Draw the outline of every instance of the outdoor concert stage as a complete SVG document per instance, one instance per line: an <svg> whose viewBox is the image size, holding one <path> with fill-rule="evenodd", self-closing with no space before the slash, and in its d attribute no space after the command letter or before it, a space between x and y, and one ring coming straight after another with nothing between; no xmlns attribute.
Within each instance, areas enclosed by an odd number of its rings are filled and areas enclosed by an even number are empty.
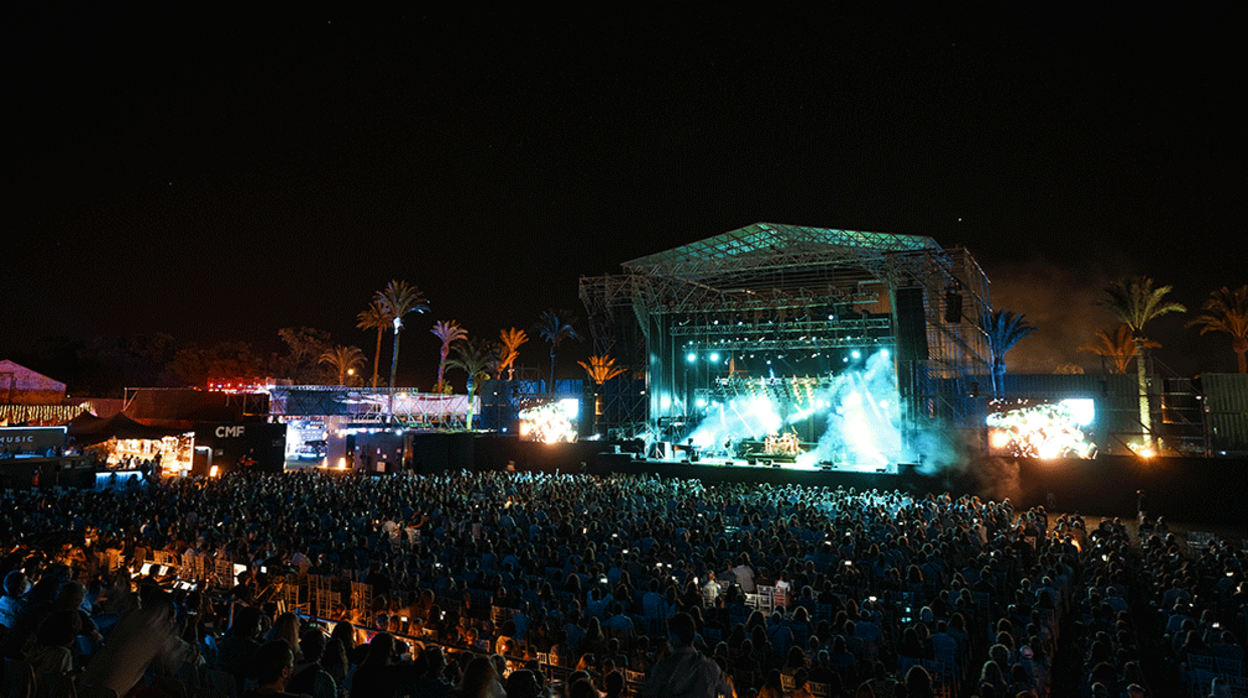
<svg viewBox="0 0 1248 698"><path fill-rule="evenodd" d="M965 428L980 421L976 396L991 375L981 318L991 309L987 278L967 250L946 250L928 236L843 230L761 222L623 263L621 274L581 278L580 289L596 346L609 346L616 365L646 380L626 395L595 389L592 433L676 445L646 456L693 461L692 452L737 460L790 460L815 469L822 463L893 464L910 460L919 449L915 435L930 422Z"/></svg>

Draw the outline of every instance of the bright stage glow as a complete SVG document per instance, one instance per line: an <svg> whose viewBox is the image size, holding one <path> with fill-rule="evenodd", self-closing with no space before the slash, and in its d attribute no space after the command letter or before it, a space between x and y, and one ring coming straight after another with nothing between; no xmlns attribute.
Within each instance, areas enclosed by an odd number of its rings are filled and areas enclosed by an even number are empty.
<svg viewBox="0 0 1248 698"><path fill-rule="evenodd" d="M829 380L793 377L781 379L789 388L787 392L760 390L756 393L736 396L726 402L713 401L706 417L689 436L700 449L720 449L727 442L746 440L764 441L769 435L775 437L806 420L827 418L826 427L812 450L798 455L796 466L816 468L821 460L844 466L874 470L902 460L900 429L899 398L894 368L886 351L880 351Z"/></svg>
<svg viewBox="0 0 1248 698"><path fill-rule="evenodd" d="M1146 444L1141 444L1137 442L1133 442L1127 446L1133 453L1145 459L1150 459L1156 455L1156 451L1150 446Z"/></svg>
<svg viewBox="0 0 1248 698"><path fill-rule="evenodd" d="M572 397L555 402L542 404L520 411L520 437L525 440L549 443L576 441L576 422L579 411L579 400Z"/></svg>
<svg viewBox="0 0 1248 698"><path fill-rule="evenodd" d="M732 398L726 405L721 403L714 406L708 415L689 436L695 445L703 449L718 447L728 440L735 441L748 438L762 438L779 430L783 424L781 416L766 394L743 395Z"/></svg>
<svg viewBox="0 0 1248 698"><path fill-rule="evenodd" d="M830 404L827 427L813 450L798 459L799 465L824 461L862 468L885 467L903 460L901 433L900 401L895 370L886 350L881 350L870 356L860 367L852 368L841 374L822 398Z"/></svg>
<svg viewBox="0 0 1248 698"><path fill-rule="evenodd" d="M1020 400L1010 403L995 401L988 406L994 411L987 416L989 453L1022 457L1056 458L1065 457L1092 458L1096 453L1096 446L1085 431L1095 421L1095 405L1092 399L1068 399L1053 403Z"/></svg>

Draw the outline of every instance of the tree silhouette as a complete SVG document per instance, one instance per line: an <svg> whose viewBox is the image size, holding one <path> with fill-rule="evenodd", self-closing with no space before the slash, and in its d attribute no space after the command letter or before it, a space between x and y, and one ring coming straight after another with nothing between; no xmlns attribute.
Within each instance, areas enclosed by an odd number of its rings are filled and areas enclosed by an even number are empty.
<svg viewBox="0 0 1248 698"><path fill-rule="evenodd" d="M1006 371L1005 356L1017 343L1039 329L1027 323L1022 314L1015 315L1012 311L997 311L984 314L981 318L981 327L987 336L991 361L993 392L998 393L1003 387L1003 381Z"/></svg>
<svg viewBox="0 0 1248 698"><path fill-rule="evenodd" d="M496 368L497 372L497 377L501 379L502 370L508 370L508 380L512 380L514 363L518 357L518 348L529 339L524 331L514 327L500 332L499 361Z"/></svg>
<svg viewBox="0 0 1248 698"><path fill-rule="evenodd" d="M460 369L468 374L466 390L469 398L469 405L467 419L467 429L472 430L474 397L482 381L489 378L490 371L497 361L497 356L492 345L483 338L468 338L456 341L451 348L456 354L445 362L447 367Z"/></svg>
<svg viewBox="0 0 1248 698"><path fill-rule="evenodd" d="M556 311L552 309L547 309L542 314L535 329L543 339L551 345L550 352L551 366L549 392L555 392L555 358L560 345L565 339L581 340L581 336L576 332L573 326L577 318L568 311L564 310Z"/></svg>
<svg viewBox="0 0 1248 698"><path fill-rule="evenodd" d="M589 363L577 361L583 367L591 381L595 384L594 397L594 429L597 434L598 418L602 411L602 405L601 386L607 381L625 372L625 368L614 366L615 359L613 357L596 355L590 357Z"/></svg>
<svg viewBox="0 0 1248 698"><path fill-rule="evenodd" d="M1143 328L1154 319L1171 312L1186 312L1186 308L1178 303L1166 301L1165 297L1172 289L1171 285L1154 288L1152 279L1144 276L1134 276L1117 280L1105 289L1108 298L1099 302L1101 306L1110 310L1119 320L1130 328L1136 348L1136 357L1139 403L1139 417L1146 445L1152 446L1151 414L1149 400L1146 370L1146 339Z"/></svg>
<svg viewBox="0 0 1248 698"><path fill-rule="evenodd" d="M1237 354L1237 367L1239 373L1248 373L1248 309L1248 284L1231 292L1227 286L1213 292L1203 305L1201 314L1187 323L1187 326L1201 326L1201 335L1211 331L1228 333L1232 339L1232 350Z"/></svg>
<svg viewBox="0 0 1248 698"><path fill-rule="evenodd" d="M580 361L577 362L586 370L588 376L595 384L600 386L607 381L625 372L626 369L614 366L615 358L607 356L591 356L588 363Z"/></svg>
<svg viewBox="0 0 1248 698"><path fill-rule="evenodd" d="M365 358L362 350L354 346L343 346L339 345L326 350L319 358L319 363L326 364L334 370L337 376L337 385L350 385L352 381L350 379L353 369L365 363Z"/></svg>
<svg viewBox="0 0 1248 698"><path fill-rule="evenodd" d="M428 303L418 288L403 281L392 280L384 290L377 292L374 299L381 304L394 329L394 339L389 386L392 391L395 386L403 316L410 312L422 313L428 311Z"/></svg>
<svg viewBox="0 0 1248 698"><path fill-rule="evenodd" d="M319 364L319 358L328 349L332 348L332 340L329 332L307 327L287 327L279 330L278 334L289 350L288 354L278 359L278 369L287 377L300 384L313 384L322 382L326 376Z"/></svg>
<svg viewBox="0 0 1248 698"><path fill-rule="evenodd" d="M435 392L442 386L447 359L451 344L457 340L468 338L468 333L453 319L449 321L437 321L430 332L441 340L440 355Z"/></svg>
<svg viewBox="0 0 1248 698"><path fill-rule="evenodd" d="M376 298L371 301L368 309L359 313L357 317L357 328L364 330L376 329L377 333L376 340L375 358L371 383L371 387L377 388L380 360L380 349L384 332L392 326L392 320L388 314L385 306Z"/></svg>
<svg viewBox="0 0 1248 698"><path fill-rule="evenodd" d="M1099 330L1096 335L1097 341L1079 347L1078 351L1088 351L1111 360L1115 374L1125 374L1132 359L1136 356L1137 350L1130 327L1125 324L1120 324L1112 334L1104 330ZM1150 348L1160 347L1161 345L1150 340L1145 340L1144 346Z"/></svg>

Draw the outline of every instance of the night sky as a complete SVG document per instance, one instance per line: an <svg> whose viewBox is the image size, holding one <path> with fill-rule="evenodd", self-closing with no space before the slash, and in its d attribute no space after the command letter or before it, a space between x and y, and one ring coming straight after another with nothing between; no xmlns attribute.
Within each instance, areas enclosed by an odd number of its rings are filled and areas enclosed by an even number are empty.
<svg viewBox="0 0 1248 698"><path fill-rule="evenodd" d="M1113 320L1091 305L1109 278L1147 273L1193 310L1216 288L1246 284L1244 59L1231 21L1196 6L1170 7L1165 15L958 4L955 10L751 14L673 2L655 15L627 6L594 6L591 14L492 14L483 6L457 14L226 16L47 17L14 28L18 60L12 68L10 147L1 359L48 335L80 338L161 331L203 344L239 339L276 352L282 326L315 326L372 356L374 335L355 329L356 315L389 279L405 279L426 293L433 312L408 318L399 381L431 386L439 342L427 331L435 320L457 319L470 333L494 336L511 325L529 330L547 306L586 314L577 297L577 277L618 272L622 262L760 221L933 236L941 245L968 247L991 278L994 306L1025 313L1041 330L1010 354L1010 369L1047 371L1068 360L1096 369L1100 360L1074 350ZM1182 328L1187 316L1158 320L1159 358L1181 374L1234 369L1229 337ZM545 365L547 346L535 338L521 351L524 364ZM567 349L563 375L591 349L587 342Z"/></svg>

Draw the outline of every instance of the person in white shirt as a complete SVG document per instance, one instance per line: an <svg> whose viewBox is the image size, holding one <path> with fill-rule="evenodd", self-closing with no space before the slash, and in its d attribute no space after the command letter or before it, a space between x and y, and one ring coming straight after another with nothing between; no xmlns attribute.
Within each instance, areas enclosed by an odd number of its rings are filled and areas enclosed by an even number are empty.
<svg viewBox="0 0 1248 698"><path fill-rule="evenodd" d="M788 579L787 575L783 570L777 574L778 578L774 586L774 600L776 606L786 607L790 604L792 589L792 585Z"/></svg>
<svg viewBox="0 0 1248 698"><path fill-rule="evenodd" d="M716 598L720 595L722 587L716 580L714 572L708 572L708 577L707 581L702 588L703 599L708 606L713 605Z"/></svg>
<svg viewBox="0 0 1248 698"><path fill-rule="evenodd" d="M738 564L732 570L737 584L743 593L756 593L755 576L754 570L749 566L749 557L747 553L742 553L738 558Z"/></svg>

